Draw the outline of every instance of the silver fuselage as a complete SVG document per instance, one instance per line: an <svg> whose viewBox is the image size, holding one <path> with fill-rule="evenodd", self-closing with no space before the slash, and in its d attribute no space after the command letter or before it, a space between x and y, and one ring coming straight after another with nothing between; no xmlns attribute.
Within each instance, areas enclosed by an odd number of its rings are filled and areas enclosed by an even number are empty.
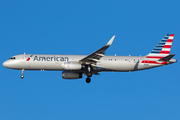
<svg viewBox="0 0 180 120"><path fill-rule="evenodd" d="M38 54L33 54L33 55L27 62L28 57L32 54L21 54L23 55L18 55L12 56L16 58L14 59L10 59L4 62L3 65L4 66L11 69L23 70L21 69L28 70L53 70L64 71L63 64L69 62L73 62L78 63L79 61L80 60L86 57L88 55L58 55ZM122 72L135 71L152 68L162 66L165 64L155 64L141 63L141 61L146 57L144 56L104 56L97 62L95 68L94 66L93 71L97 72L108 71L117 71ZM169 64L177 62L177 60L175 59L170 59L172 60L168 61L166 65ZM71 70L73 71L84 72L84 69L80 69L78 70Z"/></svg>

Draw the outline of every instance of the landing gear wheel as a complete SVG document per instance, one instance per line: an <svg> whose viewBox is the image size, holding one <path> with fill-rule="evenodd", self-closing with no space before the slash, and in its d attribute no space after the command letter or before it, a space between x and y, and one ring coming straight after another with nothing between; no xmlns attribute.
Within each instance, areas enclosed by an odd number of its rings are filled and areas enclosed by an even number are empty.
<svg viewBox="0 0 180 120"><path fill-rule="evenodd" d="M24 76L24 69L22 69L22 75L20 76L23 80Z"/></svg>
<svg viewBox="0 0 180 120"><path fill-rule="evenodd" d="M19 76L23 79L24 77L24 75Z"/></svg>
<svg viewBox="0 0 180 120"><path fill-rule="evenodd" d="M88 78L86 78L86 82L89 83L91 82L91 80L88 76Z"/></svg>

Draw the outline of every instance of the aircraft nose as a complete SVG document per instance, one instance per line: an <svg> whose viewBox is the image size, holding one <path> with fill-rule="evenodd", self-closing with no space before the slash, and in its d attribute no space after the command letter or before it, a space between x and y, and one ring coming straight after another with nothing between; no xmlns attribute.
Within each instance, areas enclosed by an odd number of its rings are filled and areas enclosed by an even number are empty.
<svg viewBox="0 0 180 120"><path fill-rule="evenodd" d="M10 61L8 60L4 62L3 61L3 66L7 68L11 68L13 65L14 64Z"/></svg>
<svg viewBox="0 0 180 120"><path fill-rule="evenodd" d="M3 66L6 67L8 67L8 62L6 60L4 63L3 61Z"/></svg>

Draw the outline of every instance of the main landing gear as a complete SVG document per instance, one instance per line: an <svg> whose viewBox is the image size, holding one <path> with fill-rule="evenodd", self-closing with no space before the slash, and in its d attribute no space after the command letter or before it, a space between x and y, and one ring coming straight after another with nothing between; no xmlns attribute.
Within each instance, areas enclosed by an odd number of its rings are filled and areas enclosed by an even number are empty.
<svg viewBox="0 0 180 120"><path fill-rule="evenodd" d="M92 77L92 73L90 72L86 73L87 76L86 81L88 83L92 82L91 81L91 78L89 77Z"/></svg>
<svg viewBox="0 0 180 120"><path fill-rule="evenodd" d="M91 82L91 78L89 77L87 77L86 80L87 83L90 83Z"/></svg>
<svg viewBox="0 0 180 120"><path fill-rule="evenodd" d="M23 80L24 76L24 69L22 69L22 75L20 76Z"/></svg>

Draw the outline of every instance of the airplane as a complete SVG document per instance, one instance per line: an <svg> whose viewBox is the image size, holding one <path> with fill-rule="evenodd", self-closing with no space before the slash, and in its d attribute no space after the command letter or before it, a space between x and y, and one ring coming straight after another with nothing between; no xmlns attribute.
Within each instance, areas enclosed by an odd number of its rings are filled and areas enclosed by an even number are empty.
<svg viewBox="0 0 180 120"><path fill-rule="evenodd" d="M148 55L144 56L105 56L106 51L111 45L115 37L115 35L111 38L107 44L96 51L89 55L60 55L38 54L22 54L13 56L8 60L3 63L3 66L7 68L19 70L22 70L22 75L19 77L24 78L24 71L27 70L39 70L58 71L62 71L62 78L65 79L78 79L83 77L83 74L87 76L86 81L86 82L90 84L92 75L100 75L99 73L104 71L123 72L127 72L143 70L162 66L174 63L178 62L177 61L177 60L173 58L175 54L170 54L171 46L173 41L174 35L175 34L166 34L162 39L156 46Z"/></svg>

